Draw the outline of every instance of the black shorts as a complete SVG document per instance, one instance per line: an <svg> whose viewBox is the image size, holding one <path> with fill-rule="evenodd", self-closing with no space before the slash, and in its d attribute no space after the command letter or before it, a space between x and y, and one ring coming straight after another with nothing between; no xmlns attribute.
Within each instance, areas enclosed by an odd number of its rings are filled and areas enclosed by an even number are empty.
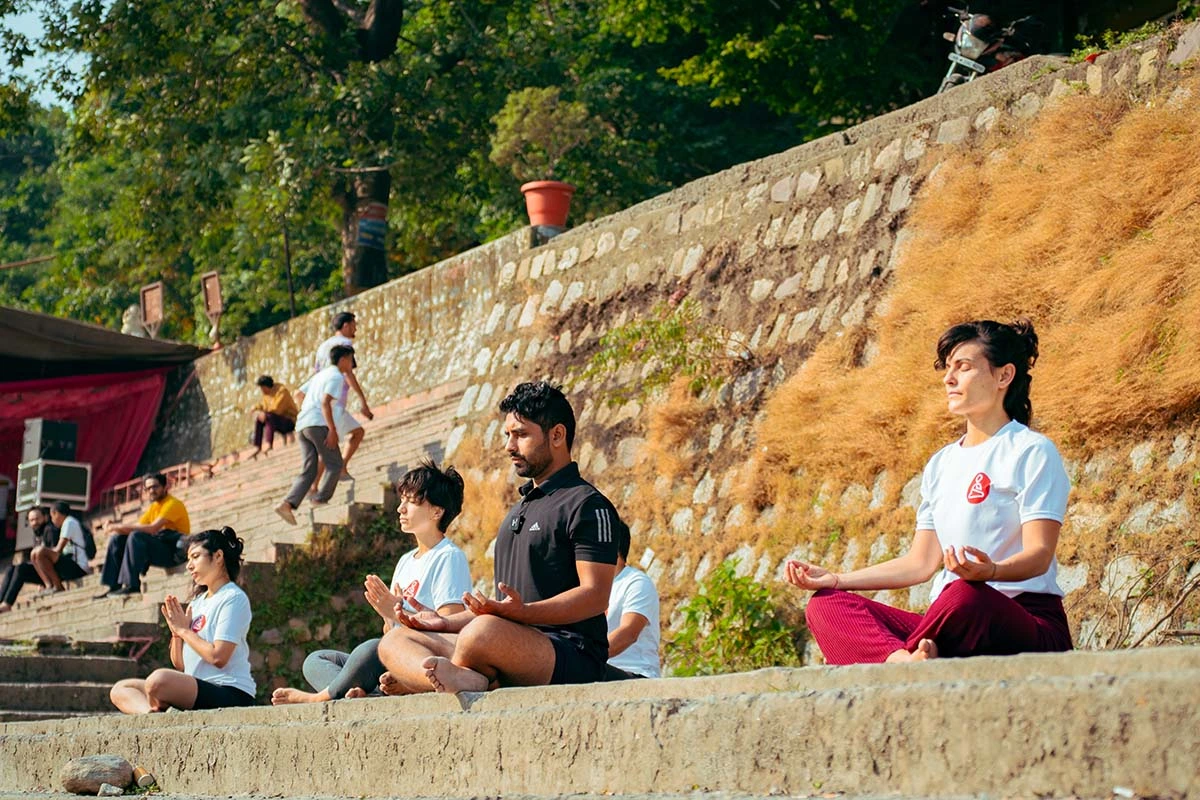
<svg viewBox="0 0 1200 800"><path fill-rule="evenodd" d="M201 679L195 679L197 684L197 695L192 710L202 710L222 708L251 706L257 704L254 696L232 686L220 686Z"/></svg>
<svg viewBox="0 0 1200 800"><path fill-rule="evenodd" d="M55 563L55 570L60 580L65 581L76 580L83 577L87 574L79 565L77 561L69 555L63 553Z"/></svg>
<svg viewBox="0 0 1200 800"><path fill-rule="evenodd" d="M554 648L555 664L549 685L574 684L604 681L606 663L601 654L595 653L586 640L576 634L563 631L543 631Z"/></svg>

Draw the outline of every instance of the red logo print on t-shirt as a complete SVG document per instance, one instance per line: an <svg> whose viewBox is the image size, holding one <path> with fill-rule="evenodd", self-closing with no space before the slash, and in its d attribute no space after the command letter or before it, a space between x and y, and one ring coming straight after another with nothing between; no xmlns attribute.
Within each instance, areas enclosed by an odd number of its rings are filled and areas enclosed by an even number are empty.
<svg viewBox="0 0 1200 800"><path fill-rule="evenodd" d="M192 620L191 629L193 632L198 633L205 627L206 621L206 615L200 615L200 616Z"/></svg>
<svg viewBox="0 0 1200 800"><path fill-rule="evenodd" d="M984 501L990 493L990 489L991 483L989 478L985 473L980 472L972 479L967 492L967 499L970 504L978 504Z"/></svg>
<svg viewBox="0 0 1200 800"><path fill-rule="evenodd" d="M412 605L419 590L419 581L415 579L403 591L402 596L405 601Z"/></svg>

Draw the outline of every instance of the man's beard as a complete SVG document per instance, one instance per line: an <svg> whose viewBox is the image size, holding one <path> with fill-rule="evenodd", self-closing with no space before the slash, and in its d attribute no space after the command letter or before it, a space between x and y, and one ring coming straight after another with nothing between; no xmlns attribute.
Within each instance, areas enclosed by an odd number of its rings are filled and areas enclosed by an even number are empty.
<svg viewBox="0 0 1200 800"><path fill-rule="evenodd" d="M527 458L517 455L523 460L513 465L519 478L535 478L543 474L552 462L552 458L548 446L534 452Z"/></svg>

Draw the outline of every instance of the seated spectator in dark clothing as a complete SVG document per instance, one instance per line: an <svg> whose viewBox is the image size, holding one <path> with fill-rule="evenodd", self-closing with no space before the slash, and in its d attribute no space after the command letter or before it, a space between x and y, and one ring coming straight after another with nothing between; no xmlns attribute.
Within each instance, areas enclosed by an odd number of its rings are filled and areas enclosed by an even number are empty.
<svg viewBox="0 0 1200 800"><path fill-rule="evenodd" d="M136 524L109 523L105 529L110 533L101 582L110 589L97 598L141 593L140 580L150 566L171 567L181 564L186 558L186 554L179 546L180 538L190 534L190 521L183 503L168 493L166 475L154 474L144 477L144 489L151 502Z"/></svg>
<svg viewBox="0 0 1200 800"><path fill-rule="evenodd" d="M294 432L298 411L297 406L286 386L276 383L270 375L264 375L257 378L256 385L261 389L262 397L253 410L255 421L253 440L256 456L261 450L265 438L267 452L273 449L274 435L278 433L286 435Z"/></svg>
<svg viewBox="0 0 1200 800"><path fill-rule="evenodd" d="M27 511L27 520L34 534L35 544L30 560L19 563L13 563L6 571L0 591L0 613L10 611L25 583L35 583L41 585L46 585L41 574L32 560L32 554L43 548L53 548L59 540L59 530L51 523L46 508L36 507Z"/></svg>

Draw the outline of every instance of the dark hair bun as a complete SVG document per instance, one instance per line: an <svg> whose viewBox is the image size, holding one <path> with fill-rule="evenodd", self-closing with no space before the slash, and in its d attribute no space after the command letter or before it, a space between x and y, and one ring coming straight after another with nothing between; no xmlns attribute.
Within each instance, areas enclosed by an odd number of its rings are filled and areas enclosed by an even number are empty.
<svg viewBox="0 0 1200 800"><path fill-rule="evenodd" d="M235 530L228 526L223 526L220 532L227 542L230 550L240 557L244 548L244 543L242 539L238 537Z"/></svg>
<svg viewBox="0 0 1200 800"><path fill-rule="evenodd" d="M1032 368L1036 362L1039 355L1038 338L1031 320L1023 317L1016 320L1010 324L1010 328L1023 343L1025 347L1028 368Z"/></svg>

